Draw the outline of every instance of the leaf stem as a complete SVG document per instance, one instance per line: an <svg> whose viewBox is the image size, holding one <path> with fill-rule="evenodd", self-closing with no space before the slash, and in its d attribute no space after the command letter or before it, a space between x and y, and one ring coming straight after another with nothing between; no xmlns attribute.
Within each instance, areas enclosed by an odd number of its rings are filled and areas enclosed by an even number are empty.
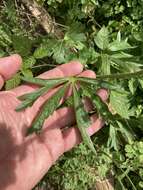
<svg viewBox="0 0 143 190"><path fill-rule="evenodd" d="M142 70L134 72L128 73L123 73L119 74L117 73L118 74L104 75L97 75L96 79L98 80L105 79L126 79L135 78L139 78L143 77L143 68Z"/></svg>

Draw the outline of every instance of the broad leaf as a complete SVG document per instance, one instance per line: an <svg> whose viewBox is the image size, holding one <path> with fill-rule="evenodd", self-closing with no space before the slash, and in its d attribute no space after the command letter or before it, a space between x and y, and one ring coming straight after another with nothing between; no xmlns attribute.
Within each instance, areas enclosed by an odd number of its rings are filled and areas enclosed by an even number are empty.
<svg viewBox="0 0 143 190"><path fill-rule="evenodd" d="M41 130L45 120L46 119L52 114L53 114L53 113L59 106L61 98L64 96L66 88L67 88L67 85L64 85L64 86L60 88L57 92L46 101L41 108L41 109L40 113L36 117L33 123L31 128L29 128L28 133L28 134L30 133L37 132Z"/></svg>
<svg viewBox="0 0 143 190"><path fill-rule="evenodd" d="M84 106L78 93L78 91L77 91L75 86L73 87L74 99L74 104L75 112L76 116L77 126L86 145L95 153L96 153L96 151L90 138L90 137L87 132L87 129L90 125L90 119L87 113L84 109Z"/></svg>
<svg viewBox="0 0 143 190"><path fill-rule="evenodd" d="M110 97L110 102L112 107L118 114L124 118L129 119L129 118L131 114L129 100L127 94L123 94L113 91L112 90Z"/></svg>
<svg viewBox="0 0 143 190"><path fill-rule="evenodd" d="M125 50L133 48L130 44L125 41L122 41L120 42L116 40L117 41L114 41L108 45L110 46L108 47L110 51L118 51Z"/></svg>
<svg viewBox="0 0 143 190"><path fill-rule="evenodd" d="M108 34L109 36L108 30L104 25L99 32L98 31L97 36L95 36L94 40L95 42L98 47L99 48L103 50L107 49L109 44Z"/></svg>

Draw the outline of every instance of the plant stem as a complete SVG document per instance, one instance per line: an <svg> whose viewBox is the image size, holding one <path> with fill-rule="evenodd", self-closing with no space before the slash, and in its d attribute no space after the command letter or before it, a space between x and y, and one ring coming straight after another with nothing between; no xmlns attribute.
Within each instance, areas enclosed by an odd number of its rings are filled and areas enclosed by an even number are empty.
<svg viewBox="0 0 143 190"><path fill-rule="evenodd" d="M104 75L97 75L96 79L98 80L105 79L126 79L135 78L139 78L143 77L143 70L141 70L136 72L130 73L124 73L118 74Z"/></svg>

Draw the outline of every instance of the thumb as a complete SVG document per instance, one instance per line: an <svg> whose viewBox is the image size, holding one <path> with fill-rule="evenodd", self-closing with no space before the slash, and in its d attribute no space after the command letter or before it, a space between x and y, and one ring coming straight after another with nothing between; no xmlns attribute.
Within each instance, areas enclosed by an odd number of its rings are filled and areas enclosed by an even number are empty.
<svg viewBox="0 0 143 190"><path fill-rule="evenodd" d="M15 54L13 55L12 55L8 57L0 58L0 89L3 86L4 82L4 80L10 79L20 68L22 61L21 57L19 55Z"/></svg>

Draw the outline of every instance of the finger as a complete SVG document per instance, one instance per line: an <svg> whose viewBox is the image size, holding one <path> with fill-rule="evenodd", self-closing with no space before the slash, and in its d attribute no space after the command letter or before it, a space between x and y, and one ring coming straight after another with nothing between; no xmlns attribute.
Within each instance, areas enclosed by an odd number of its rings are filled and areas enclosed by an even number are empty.
<svg viewBox="0 0 143 190"><path fill-rule="evenodd" d="M61 128L75 124L75 116L73 108L69 107L63 107L65 108L61 108L56 111L49 117L45 120L42 130L43 130L43 133L45 129L50 128ZM30 112L31 113L27 112L26 119L27 117L27 122L26 122L27 124L25 128L24 127L23 131L24 136L28 127L29 128L31 126L31 122L33 121L35 113L34 114Z"/></svg>
<svg viewBox="0 0 143 190"><path fill-rule="evenodd" d="M80 74L77 76L82 77L96 78L96 75L94 71L90 70L86 70L84 71Z"/></svg>
<svg viewBox="0 0 143 190"><path fill-rule="evenodd" d="M84 77L89 77L94 78L96 76L94 72L90 70L85 70L87 71L84 71L77 76ZM62 102L64 102L67 98L68 97L72 95L72 88L69 88L65 94L64 98Z"/></svg>
<svg viewBox="0 0 143 190"><path fill-rule="evenodd" d="M2 88L4 84L4 80L2 76L0 74L0 90Z"/></svg>
<svg viewBox="0 0 143 190"><path fill-rule="evenodd" d="M84 109L88 112L89 112L93 110L94 108L94 107L90 98L89 97L85 97L84 99L83 97Z"/></svg>
<svg viewBox="0 0 143 190"><path fill-rule="evenodd" d="M83 71L83 65L78 61L71 61L71 62L58 66L55 68L40 75L39 74L39 78L45 79L52 78L57 78L67 76L73 76L77 75Z"/></svg>
<svg viewBox="0 0 143 190"><path fill-rule="evenodd" d="M94 108L92 101L89 97L85 97L83 100L84 104L84 107L87 112L89 112L93 110ZM99 96L101 97L99 98L101 98L103 102L107 102L106 101L108 98L108 94L107 90L103 89L99 89L96 94Z"/></svg>
<svg viewBox="0 0 143 190"><path fill-rule="evenodd" d="M71 107L63 107L65 108L61 108L54 112L54 114L45 121L44 124L43 129L56 128L65 128L65 127L74 125L76 121L75 116L74 109ZM44 133L44 130L43 131Z"/></svg>
<svg viewBox="0 0 143 190"><path fill-rule="evenodd" d="M63 136L65 141L65 151L68 151L69 150L81 142L82 138L81 140L81 136L80 133L78 129L79 128L73 127L69 129L67 129L63 132ZM92 135L102 128L104 124L104 122L101 118L97 118L96 114L95 116L94 114L91 118L91 119L93 123L87 130L89 135L91 136ZM106 99L107 101L108 95L108 94L107 90L103 89L99 89L97 93L105 103ZM85 106L85 108L87 111L91 111L93 108L93 107L92 103L90 99L86 98L84 102Z"/></svg>
<svg viewBox="0 0 143 190"><path fill-rule="evenodd" d="M109 95L107 90L105 89L100 89L97 91L97 95L99 95L103 102L107 102L105 101L107 100Z"/></svg>
<svg viewBox="0 0 143 190"><path fill-rule="evenodd" d="M65 147L65 152L68 151L75 146L79 144L82 140L80 133L77 127L73 127L68 129L67 128L64 132L63 130L63 136ZM87 127L87 131L90 136L97 132L98 131L103 127L104 123L102 120L103 119L97 118L97 116L95 115L91 117L93 123L88 129Z"/></svg>
<svg viewBox="0 0 143 190"><path fill-rule="evenodd" d="M83 100L85 110L88 112L93 110L93 105L91 100L89 99L91 98L85 97ZM86 71L80 74L79 76L82 77L96 78L96 76L95 72L94 72L91 70L86 70Z"/></svg>
<svg viewBox="0 0 143 190"><path fill-rule="evenodd" d="M36 115L38 113L41 106L46 100L54 94L57 89L55 89L43 97L38 100L32 107L32 108L26 110L26 114L29 121L29 126L30 126L32 121ZM50 126L50 121L54 121L55 123L56 119L59 120L61 118L56 116L58 115L60 116L60 113L64 110L60 109L56 112L53 113L56 115L54 115L45 121L47 123L43 125L46 126L48 126L48 121ZM92 111L93 109L93 105L90 99L89 98L85 98L84 101L84 106L87 112L88 111ZM104 89L99 89L97 93L100 96L103 101L106 101L108 97L108 92ZM66 113L65 118L63 117L65 119L65 123L63 123L63 126L61 125L59 126L63 127L64 126L66 125L66 121L68 124L68 120L73 119L73 122L75 122L75 117L73 117L74 113L72 112L68 113L67 111L67 115ZM92 71L88 70L86 71L85 71L80 75L84 76L95 77L95 73ZM65 99L72 94L72 90L71 89L66 93L66 97L65 96L61 103L65 101ZM62 119L62 114L61 117Z"/></svg>
<svg viewBox="0 0 143 190"><path fill-rule="evenodd" d="M57 78L61 77L72 76L77 75L82 72L83 68L83 65L80 63L76 61L72 61L72 62L65 64L59 66L54 69L53 69L42 74L37 77L45 79L53 78ZM28 93L33 91L37 88L35 86L29 85L21 85L21 86L16 88L12 90L17 96L20 96L26 93Z"/></svg>
<svg viewBox="0 0 143 190"><path fill-rule="evenodd" d="M29 127L34 119L41 108L41 107L45 101L47 101L50 97L54 95L54 93L59 89L57 88L55 89L54 89L45 95L41 97L35 102L31 108L26 109L25 114L28 119L28 127ZM90 77L95 77L95 73L92 71L88 70L83 72L82 71L81 76ZM89 99L85 101L85 108L87 111L91 111L93 107L93 106L90 100ZM67 92L64 94L66 94L63 99L62 98L61 105L67 98L67 97L71 96L72 92L71 88L69 88ZM100 94L105 96L106 92L99 91L99 96ZM68 117L67 118L68 120Z"/></svg>
<svg viewBox="0 0 143 190"><path fill-rule="evenodd" d="M92 111L94 107L92 103L92 99L91 101L90 98L86 97L85 99L84 97L84 105L87 112ZM96 92L97 94L98 95L99 95L101 99L105 102L108 98L108 93L106 89L100 89ZM86 71L80 74L79 76L92 78L96 78L96 76L95 72L94 72L90 70L86 70Z"/></svg>
<svg viewBox="0 0 143 190"><path fill-rule="evenodd" d="M16 54L12 55L8 57L0 58L0 74L4 80L10 79L20 68L21 66L22 60L20 56Z"/></svg>

